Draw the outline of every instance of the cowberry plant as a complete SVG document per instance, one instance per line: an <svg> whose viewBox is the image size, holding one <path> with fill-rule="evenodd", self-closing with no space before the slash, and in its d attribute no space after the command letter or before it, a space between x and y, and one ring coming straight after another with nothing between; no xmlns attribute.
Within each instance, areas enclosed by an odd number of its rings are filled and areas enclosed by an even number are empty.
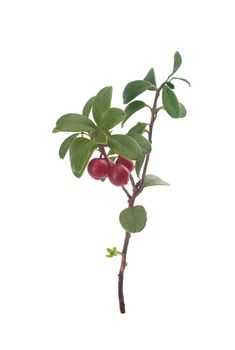
<svg viewBox="0 0 235 350"><path fill-rule="evenodd" d="M121 263L118 278L118 292L120 312L125 313L123 286L124 271L127 265L127 252L131 234L142 231L146 225L147 217L145 207L135 204L137 198L141 194L145 187L169 184L157 176L147 173L152 147L153 128L160 112L165 111L171 118L181 118L186 116L186 110L184 106L178 99L174 91L175 87L173 81L181 80L191 86L187 79L174 76L182 63L181 54L177 51L174 55L173 71L162 84L157 85L153 68L150 69L144 79L132 81L125 86L123 93L123 102L128 105L124 109L111 107L112 93L112 86L105 87L98 92L96 96L91 97L85 104L81 114L71 113L64 115L58 119L53 132L68 132L73 133L64 140L59 149L59 156L63 159L69 150L71 167L74 175L79 178L83 175L86 168L90 176L97 181L104 181L108 178L113 186L119 186L127 198L127 207L122 210L119 216L120 223L125 231L125 237L123 247L120 252L117 247L107 248L107 257L121 256ZM149 114L149 122L138 122L125 133L115 133L115 127L120 126L124 127L127 120L137 112L145 109ZM153 96L153 103L150 105L141 100L136 98L148 89Z"/></svg>

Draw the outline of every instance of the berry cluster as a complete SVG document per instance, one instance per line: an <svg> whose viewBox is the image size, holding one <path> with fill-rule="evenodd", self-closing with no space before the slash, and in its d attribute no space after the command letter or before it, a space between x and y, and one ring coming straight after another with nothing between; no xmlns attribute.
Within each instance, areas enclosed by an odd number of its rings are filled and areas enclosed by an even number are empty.
<svg viewBox="0 0 235 350"><path fill-rule="evenodd" d="M110 181L113 185L119 186L123 186L127 184L129 180L130 174L133 170L135 166L133 161L123 157L119 156L115 162L110 158L95 158L91 160L88 164L87 170L91 177L98 180L104 178L108 177Z"/></svg>

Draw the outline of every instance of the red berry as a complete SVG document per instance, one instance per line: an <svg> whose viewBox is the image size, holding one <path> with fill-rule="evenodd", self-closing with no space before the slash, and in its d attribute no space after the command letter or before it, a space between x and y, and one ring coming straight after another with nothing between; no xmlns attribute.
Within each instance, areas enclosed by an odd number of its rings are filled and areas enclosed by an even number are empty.
<svg viewBox="0 0 235 350"><path fill-rule="evenodd" d="M121 164L124 165L131 173L134 170L135 166L133 161L123 157L119 156L117 160L116 161L117 164Z"/></svg>
<svg viewBox="0 0 235 350"><path fill-rule="evenodd" d="M111 183L117 186L122 186L127 184L129 180L130 172L124 165L120 164L116 164L109 168L108 176Z"/></svg>
<svg viewBox="0 0 235 350"><path fill-rule="evenodd" d="M100 158L94 158L89 162L87 170L91 177L95 179L99 179L108 175L108 173L110 166L107 161L106 159Z"/></svg>

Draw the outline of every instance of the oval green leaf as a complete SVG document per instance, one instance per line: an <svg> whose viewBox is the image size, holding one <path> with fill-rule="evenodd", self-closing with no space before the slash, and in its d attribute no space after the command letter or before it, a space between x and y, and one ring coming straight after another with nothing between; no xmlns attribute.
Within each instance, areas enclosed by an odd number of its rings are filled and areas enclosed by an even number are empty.
<svg viewBox="0 0 235 350"><path fill-rule="evenodd" d="M82 114L87 117L89 117L90 112L92 108L93 103L95 99L95 96L92 97L88 100L84 106Z"/></svg>
<svg viewBox="0 0 235 350"><path fill-rule="evenodd" d="M171 117L175 118L180 117L181 113L180 105L176 96L174 92L166 85L164 85L162 93L162 102L164 107L166 111Z"/></svg>
<svg viewBox="0 0 235 350"><path fill-rule="evenodd" d="M142 153L139 144L131 137L127 135L117 134L115 135L111 135L108 140L108 145L110 148L112 152L116 153L121 156L125 157L132 160L136 160L140 158Z"/></svg>
<svg viewBox="0 0 235 350"><path fill-rule="evenodd" d="M144 207L140 205L138 205L133 207L124 209L120 214L119 219L122 226L127 232L134 233L142 231L146 225L147 219L147 215L146 211Z"/></svg>
<svg viewBox="0 0 235 350"><path fill-rule="evenodd" d="M102 116L105 111L110 108L112 96L112 86L107 86L109 87L105 87L99 91L95 98L93 102L92 110L94 119L98 126L102 121Z"/></svg>
<svg viewBox="0 0 235 350"><path fill-rule="evenodd" d="M155 86L148 81L142 80L137 80L129 83L126 86L123 93L123 100L124 104L125 104L129 102L139 95L145 91L150 89L154 89L155 91Z"/></svg>
<svg viewBox="0 0 235 350"><path fill-rule="evenodd" d="M145 123L138 122L138 123L129 130L127 134L131 136L135 134L140 134L142 135L146 129L146 126L149 124Z"/></svg>
<svg viewBox="0 0 235 350"><path fill-rule="evenodd" d="M185 106L181 103L179 101L180 109L180 115L176 117L172 117L176 119L179 118L185 117L187 113ZM164 106L163 108L162 106L161 109L165 110Z"/></svg>
<svg viewBox="0 0 235 350"><path fill-rule="evenodd" d="M69 113L69 114L64 115L57 120L55 130L54 128L53 132L58 132L63 131L72 132L95 131L96 127L94 123L86 117L82 115L73 113Z"/></svg>
<svg viewBox="0 0 235 350"><path fill-rule="evenodd" d="M182 59L180 54L177 50L174 55L174 62L173 69L172 73L168 76L167 80L178 70L182 63Z"/></svg>
<svg viewBox="0 0 235 350"><path fill-rule="evenodd" d="M186 116L187 112L185 107L181 102L180 105L180 109L181 111L180 116L181 118Z"/></svg>
<svg viewBox="0 0 235 350"><path fill-rule="evenodd" d="M150 153L152 148L151 149L151 144L146 138L139 134L134 134L130 136L139 144L139 145L141 149L142 154L148 154Z"/></svg>
<svg viewBox="0 0 235 350"><path fill-rule="evenodd" d="M144 101L136 100L127 105L125 109L125 117L122 123L122 127L126 121L135 113L146 106L147 105L143 102Z"/></svg>
<svg viewBox="0 0 235 350"><path fill-rule="evenodd" d="M107 135L105 134L106 133L100 130L96 131L98 132L93 133L92 137L91 139L95 141L98 144L107 144Z"/></svg>
<svg viewBox="0 0 235 350"><path fill-rule="evenodd" d="M95 141L83 137L79 137L74 140L70 147L70 160L72 171L75 176L79 178L81 177L85 169L90 158L96 147Z"/></svg>
<svg viewBox="0 0 235 350"><path fill-rule="evenodd" d="M102 121L100 125L100 128L104 131L110 130L111 129L117 125L124 119L125 115L125 114L123 110L118 108L111 108L107 110L102 114Z"/></svg>
<svg viewBox="0 0 235 350"><path fill-rule="evenodd" d="M170 184L166 182L159 177L156 176L151 174L147 174L146 176L145 174L144 183L144 187L160 185L168 185Z"/></svg>
<svg viewBox="0 0 235 350"><path fill-rule="evenodd" d="M186 79L184 78L174 77L170 80L177 79L175 80L180 80L186 82L189 86L190 88L191 86L190 82Z"/></svg>
<svg viewBox="0 0 235 350"><path fill-rule="evenodd" d="M149 82L155 86L156 88L156 82L155 73L153 68L151 68L145 77L144 80Z"/></svg>
<svg viewBox="0 0 235 350"><path fill-rule="evenodd" d="M75 139L76 139L77 135L78 135L80 134L77 133L73 134L66 138L62 143L59 149L59 156L61 159L65 159L64 158L67 153L67 150L68 152L70 146Z"/></svg>

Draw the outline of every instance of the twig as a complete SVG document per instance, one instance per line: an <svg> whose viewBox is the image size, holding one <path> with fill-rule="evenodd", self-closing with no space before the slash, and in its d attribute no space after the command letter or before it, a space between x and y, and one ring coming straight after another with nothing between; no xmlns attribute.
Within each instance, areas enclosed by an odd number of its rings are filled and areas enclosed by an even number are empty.
<svg viewBox="0 0 235 350"><path fill-rule="evenodd" d="M134 179L132 175L130 175L130 179L133 189L133 191L136 186Z"/></svg>
<svg viewBox="0 0 235 350"><path fill-rule="evenodd" d="M126 231L125 238L123 246L121 264L118 276L118 287L119 305L121 313L125 313L125 304L124 299L123 286L124 272L127 265L126 258L127 260L127 253L129 242L131 235L130 233ZM136 185L131 174L130 179L132 184L133 190L132 196L128 197L128 207L130 208L134 206L135 200L138 195L143 191L144 185L144 181L150 157L150 155L146 155L145 161L141 179ZM148 139L151 144L152 142L152 136L154 123L156 119L158 111L156 108L158 99L161 91L165 83L163 83L156 91L153 106L151 109L151 120L149 126Z"/></svg>
<svg viewBox="0 0 235 350"><path fill-rule="evenodd" d="M126 190L125 186L122 186L123 191L125 192L129 200L131 197L131 196L127 189Z"/></svg>

